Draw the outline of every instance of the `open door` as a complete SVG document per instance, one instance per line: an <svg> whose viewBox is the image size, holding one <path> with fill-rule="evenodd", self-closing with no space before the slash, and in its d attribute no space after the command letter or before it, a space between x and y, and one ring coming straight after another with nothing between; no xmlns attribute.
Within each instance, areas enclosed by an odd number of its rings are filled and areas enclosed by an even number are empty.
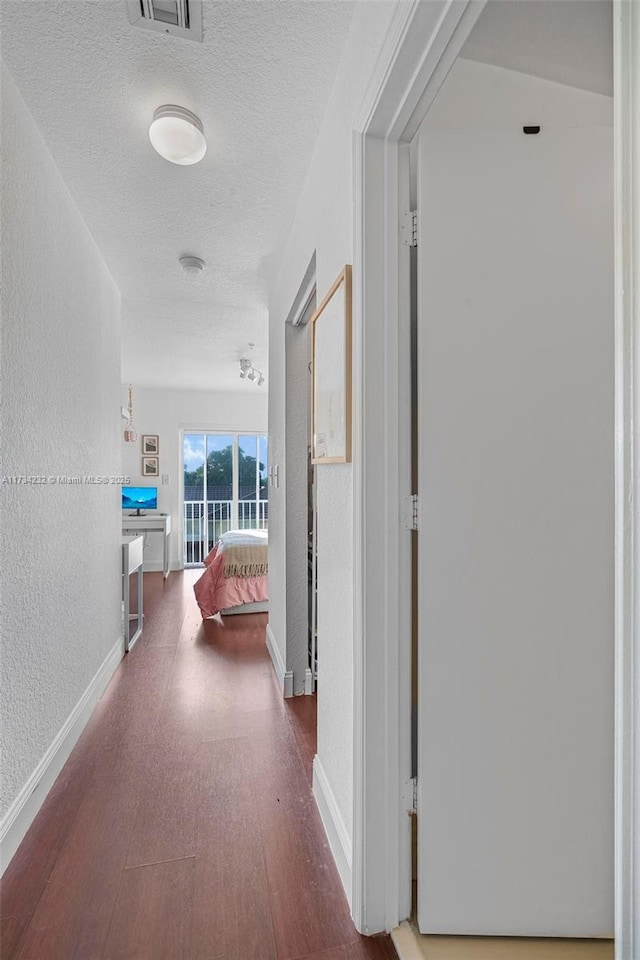
<svg viewBox="0 0 640 960"><path fill-rule="evenodd" d="M417 153L418 178L419 632L418 802L418 921L422 933L611 938L613 931L614 456L612 150L611 99L498 68L459 59L422 128Z"/></svg>

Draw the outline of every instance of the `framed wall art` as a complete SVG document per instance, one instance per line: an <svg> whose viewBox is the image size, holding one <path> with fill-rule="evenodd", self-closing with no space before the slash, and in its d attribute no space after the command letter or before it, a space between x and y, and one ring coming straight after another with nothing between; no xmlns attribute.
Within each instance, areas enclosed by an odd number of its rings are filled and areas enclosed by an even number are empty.
<svg viewBox="0 0 640 960"><path fill-rule="evenodd" d="M143 456L157 456L159 452L159 435L142 435L142 452Z"/></svg>
<svg viewBox="0 0 640 960"><path fill-rule="evenodd" d="M159 458L148 456L142 458L142 476L147 477L155 477L159 476Z"/></svg>
<svg viewBox="0 0 640 960"><path fill-rule="evenodd" d="M312 329L313 411L312 462L316 464L327 463L346 463L351 461L351 422L352 388L351 377L352 355L352 273L350 265L346 265L331 287L311 319Z"/></svg>

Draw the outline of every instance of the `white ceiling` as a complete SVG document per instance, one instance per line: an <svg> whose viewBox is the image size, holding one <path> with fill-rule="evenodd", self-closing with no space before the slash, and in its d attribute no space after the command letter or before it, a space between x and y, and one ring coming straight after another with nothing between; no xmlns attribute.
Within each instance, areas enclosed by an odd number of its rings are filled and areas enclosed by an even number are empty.
<svg viewBox="0 0 640 960"><path fill-rule="evenodd" d="M460 54L465 58L514 70L601 94L613 95L613 13L612 0L489 0Z"/></svg>
<svg viewBox="0 0 640 960"><path fill-rule="evenodd" d="M352 16L354 4L340 0L260 0L204 1L204 43L172 38L134 27L128 22L124 0L2 0L2 55L121 291L123 299L123 379L137 385L234 390L259 389L239 379L239 358L254 341L253 361L262 371L267 369L267 297L277 255L293 217ZM158 156L148 142L148 127L156 106L175 102L197 113L204 125L209 147L203 161L191 167L174 166ZM177 259L188 253L206 260L205 274L194 280L183 275Z"/></svg>

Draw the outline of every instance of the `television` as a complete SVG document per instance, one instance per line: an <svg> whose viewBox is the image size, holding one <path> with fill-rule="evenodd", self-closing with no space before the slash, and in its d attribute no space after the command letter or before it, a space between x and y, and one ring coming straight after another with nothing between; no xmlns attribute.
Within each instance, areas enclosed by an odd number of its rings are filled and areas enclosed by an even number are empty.
<svg viewBox="0 0 640 960"><path fill-rule="evenodd" d="M122 507L123 511L135 511L135 515L142 515L145 510L153 510L157 509L157 487L136 487L135 486L122 486Z"/></svg>

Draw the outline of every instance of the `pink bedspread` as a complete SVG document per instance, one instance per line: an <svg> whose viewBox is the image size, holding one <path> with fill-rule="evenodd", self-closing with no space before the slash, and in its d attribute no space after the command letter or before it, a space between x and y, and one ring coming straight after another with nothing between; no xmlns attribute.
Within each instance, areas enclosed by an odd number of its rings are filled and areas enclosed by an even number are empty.
<svg viewBox="0 0 640 960"><path fill-rule="evenodd" d="M268 576L242 577L223 577L224 561L224 541L219 541L204 561L206 569L194 586L194 591L203 619L210 617L223 610L247 603L268 600Z"/></svg>

